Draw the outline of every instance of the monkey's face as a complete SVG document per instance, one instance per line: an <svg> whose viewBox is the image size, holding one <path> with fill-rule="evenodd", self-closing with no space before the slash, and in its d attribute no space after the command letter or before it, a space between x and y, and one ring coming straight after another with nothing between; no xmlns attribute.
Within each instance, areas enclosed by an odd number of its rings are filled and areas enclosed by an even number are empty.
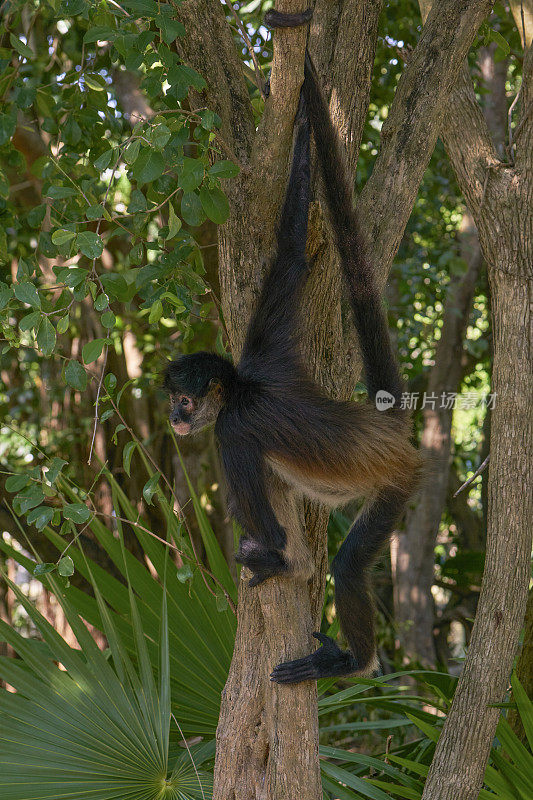
<svg viewBox="0 0 533 800"><path fill-rule="evenodd" d="M174 431L179 435L186 435L196 433L215 422L222 406L222 387L218 382L212 381L205 396L201 397L194 397L179 391L170 394L170 402L171 406L169 418Z"/></svg>
<svg viewBox="0 0 533 800"><path fill-rule="evenodd" d="M184 394L178 393L170 396L170 402L171 406L170 410L169 419L174 431L179 435L186 435L192 432L192 425L196 404L194 399Z"/></svg>

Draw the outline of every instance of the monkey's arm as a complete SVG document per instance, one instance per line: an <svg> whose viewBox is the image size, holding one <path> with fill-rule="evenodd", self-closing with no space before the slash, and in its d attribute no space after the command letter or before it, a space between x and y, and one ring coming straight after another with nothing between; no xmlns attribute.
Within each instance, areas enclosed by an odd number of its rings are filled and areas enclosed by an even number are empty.
<svg viewBox="0 0 533 800"><path fill-rule="evenodd" d="M245 538L241 539L237 560L249 568L255 574L250 582L251 586L257 585L268 578L286 571L288 567L282 552L286 544L286 533L279 523L273 510L267 495L264 476L264 458L259 448L248 442L243 444L229 439L221 439L221 453L224 470L228 486L228 503L231 514L245 531Z"/></svg>
<svg viewBox="0 0 533 800"><path fill-rule="evenodd" d="M310 173L310 132L308 120L299 114L297 134L294 147L291 171L277 234L277 252L273 263L266 277L256 309L249 325L240 367L245 373L249 367L251 374L257 375L257 369L268 374L275 370L278 374L280 365L287 372L299 368L295 335L301 290L307 276L308 268L305 256L308 220Z"/></svg>

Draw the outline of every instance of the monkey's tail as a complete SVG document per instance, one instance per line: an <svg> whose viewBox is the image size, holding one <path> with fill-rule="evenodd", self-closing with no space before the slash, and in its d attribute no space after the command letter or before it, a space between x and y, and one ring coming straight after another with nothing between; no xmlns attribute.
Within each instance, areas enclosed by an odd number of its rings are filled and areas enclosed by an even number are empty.
<svg viewBox="0 0 533 800"><path fill-rule="evenodd" d="M373 400L378 390L383 389L392 394L398 404L403 390L403 384L392 349L386 320L371 264L365 254L363 240L353 202L353 189L343 147L331 121L329 110L323 94L310 55L306 52L305 75L303 91L314 135L331 225L333 230L344 277L348 287L362 353L369 397Z"/></svg>
<svg viewBox="0 0 533 800"><path fill-rule="evenodd" d="M342 631L348 642L355 661L355 672L367 674L372 673L377 667L374 621L375 615L374 600L369 571L381 549L387 542L402 512L407 497L405 493L391 490L381 495L370 505L364 509L354 523L346 539L340 548L332 563L332 569L335 582L335 604Z"/></svg>

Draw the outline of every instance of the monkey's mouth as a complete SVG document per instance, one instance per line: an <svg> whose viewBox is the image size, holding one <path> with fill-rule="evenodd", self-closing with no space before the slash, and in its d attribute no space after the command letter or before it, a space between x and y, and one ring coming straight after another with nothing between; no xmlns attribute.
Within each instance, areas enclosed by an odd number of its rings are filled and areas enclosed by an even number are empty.
<svg viewBox="0 0 533 800"><path fill-rule="evenodd" d="M178 423L172 423L172 427L175 432L179 435L185 435L189 433L191 429L191 424L186 422L182 421Z"/></svg>

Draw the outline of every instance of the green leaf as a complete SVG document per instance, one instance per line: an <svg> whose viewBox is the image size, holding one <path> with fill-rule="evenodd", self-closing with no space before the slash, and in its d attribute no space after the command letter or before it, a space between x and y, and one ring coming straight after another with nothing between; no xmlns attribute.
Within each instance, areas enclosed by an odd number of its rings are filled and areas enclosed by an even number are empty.
<svg viewBox="0 0 533 800"><path fill-rule="evenodd" d="M437 724L433 725L410 714L406 714L407 718L415 725L432 741L436 743L439 738L441 730L441 726Z"/></svg>
<svg viewBox="0 0 533 800"><path fill-rule="evenodd" d="M109 329L114 327L116 323L116 318L113 312L109 310L102 314L101 318L101 322L103 326Z"/></svg>
<svg viewBox="0 0 533 800"><path fill-rule="evenodd" d="M98 41L112 41L118 33L118 31L108 26L96 26L88 29L83 38L84 43L92 43Z"/></svg>
<svg viewBox="0 0 533 800"><path fill-rule="evenodd" d="M43 317L37 332L37 343L39 348L45 357L49 357L53 352L56 342L56 332L53 325L50 321L48 317Z"/></svg>
<svg viewBox="0 0 533 800"><path fill-rule="evenodd" d="M86 343L82 349L82 357L85 364L89 364L97 360L100 356L106 343L106 339L100 338L101 339L96 339Z"/></svg>
<svg viewBox="0 0 533 800"><path fill-rule="evenodd" d="M181 221L175 212L173 206L171 202L169 202L169 217L168 222L169 232L167 238L167 240L174 238L177 234L181 228Z"/></svg>
<svg viewBox="0 0 533 800"><path fill-rule="evenodd" d="M165 161L162 154L149 148L143 148L135 162L133 169L133 176L139 185L154 181L163 174L165 167Z"/></svg>
<svg viewBox="0 0 533 800"><path fill-rule="evenodd" d="M128 295L128 285L124 277L116 273L105 273L101 275L101 281L106 291L109 296L123 302L127 302L131 299Z"/></svg>
<svg viewBox="0 0 533 800"><path fill-rule="evenodd" d="M65 381L73 388L80 391L85 391L87 387L87 381L88 381L86 372L82 365L77 360L73 359L68 362L68 363L65 369Z"/></svg>
<svg viewBox="0 0 533 800"><path fill-rule="evenodd" d="M88 207L85 211L85 215L88 220L93 221L100 219L105 213L104 207L101 203L96 205L92 205Z"/></svg>
<svg viewBox="0 0 533 800"><path fill-rule="evenodd" d="M77 232L63 229L59 229L53 232L51 239L53 243L59 246L68 242L75 238Z"/></svg>
<svg viewBox="0 0 533 800"><path fill-rule="evenodd" d="M151 505L153 496L157 489L160 477L160 473L155 473L146 483L142 490L143 496L148 505Z"/></svg>
<svg viewBox="0 0 533 800"><path fill-rule="evenodd" d="M200 198L203 209L209 219L218 224L222 224L228 219L229 213L229 204L226 197L220 188L216 187L212 188L202 187L200 190Z"/></svg>
<svg viewBox="0 0 533 800"><path fill-rule="evenodd" d="M180 583L185 583L191 580L193 576L193 572L189 563L185 563L184 565L177 570L176 576Z"/></svg>
<svg viewBox="0 0 533 800"><path fill-rule="evenodd" d="M236 164L228 160L222 160L216 162L209 168L209 176L225 179L236 177L239 173L240 169Z"/></svg>
<svg viewBox="0 0 533 800"><path fill-rule="evenodd" d="M58 567L58 571L61 576L66 577L71 577L74 573L74 563L71 557L65 556L59 560Z"/></svg>
<svg viewBox="0 0 533 800"><path fill-rule="evenodd" d="M130 201L127 209L128 213L133 213L142 212L146 211L147 207L147 203L145 195L139 189L135 189L131 192Z"/></svg>
<svg viewBox="0 0 533 800"><path fill-rule="evenodd" d="M152 306L150 310L149 317L149 324L153 324L157 323L163 314L163 306L161 301L157 300Z"/></svg>
<svg viewBox="0 0 533 800"><path fill-rule="evenodd" d="M63 199L76 196L78 194L77 190L70 186L53 185L48 188L46 195L47 196L53 199Z"/></svg>
<svg viewBox="0 0 533 800"><path fill-rule="evenodd" d="M29 46L25 44L17 37L12 33L10 33L10 42L12 46L19 54L25 58L30 59L34 59L34 54L32 50Z"/></svg>
<svg viewBox="0 0 533 800"><path fill-rule="evenodd" d="M15 296L19 301L27 304L35 308L40 308L41 304L40 297L34 284L29 282L22 283L18 283L13 286Z"/></svg>
<svg viewBox="0 0 533 800"><path fill-rule="evenodd" d="M90 519L91 513L89 509L84 504L78 503L66 504L63 509L63 517L77 524L82 524L86 522Z"/></svg>
<svg viewBox="0 0 533 800"><path fill-rule="evenodd" d="M86 256L91 259L99 258L103 251L103 244L100 238L96 233L89 231L79 232L76 238L76 244L79 250Z"/></svg>
<svg viewBox="0 0 533 800"><path fill-rule="evenodd" d="M33 575L38 577L44 575L54 572L56 568L56 564L50 563L42 563L36 565L33 571Z"/></svg>
<svg viewBox="0 0 533 800"><path fill-rule="evenodd" d="M46 204L42 204L38 205L31 209L28 214L27 217L28 224L33 228L38 228L43 221L46 213ZM0 125L1 128L1 122Z"/></svg>
<svg viewBox="0 0 533 800"><path fill-rule="evenodd" d="M70 318L68 314L58 320L56 327L56 331L59 335L63 334L68 330Z"/></svg>
<svg viewBox="0 0 533 800"><path fill-rule="evenodd" d="M6 307L6 306L12 298L14 294L12 287L9 287L5 285L0 285L0 310Z"/></svg>
<svg viewBox="0 0 533 800"><path fill-rule="evenodd" d="M35 311L26 315L21 319L19 323L19 327L21 331L28 331L34 328L37 328L41 320L41 315L40 311Z"/></svg>
<svg viewBox="0 0 533 800"><path fill-rule="evenodd" d="M111 162L113 151L111 148L107 150L97 158L94 160L93 164L96 169L101 172L107 168Z"/></svg>
<svg viewBox="0 0 533 800"><path fill-rule="evenodd" d="M126 147L123 152L123 157L126 163L131 166L136 160L139 154L140 148L141 143L139 139L135 139L129 143Z"/></svg>
<svg viewBox="0 0 533 800"><path fill-rule="evenodd" d="M1 146L10 140L14 133L16 128L17 118L17 111L12 107L5 107L0 115L0 146Z"/></svg>
<svg viewBox="0 0 533 800"><path fill-rule="evenodd" d="M54 509L47 506L40 506L30 511L26 517L28 524L33 524L39 530L41 530L50 523L54 515Z"/></svg>
<svg viewBox="0 0 533 800"><path fill-rule="evenodd" d="M530 748L533 748L533 702L528 696L517 676L514 673L511 677L511 684L513 692L513 697L517 705L520 716L526 735Z"/></svg>
<svg viewBox="0 0 533 800"><path fill-rule="evenodd" d="M156 18L156 22L162 33L162 38L166 44L170 44L177 38L185 35L185 26L180 22L167 15L160 14Z"/></svg>
<svg viewBox="0 0 533 800"><path fill-rule="evenodd" d="M171 93L179 99L183 99L187 94L190 86L201 92L206 86L205 80L193 69L184 65L176 65L167 72L167 79L171 87Z"/></svg>
<svg viewBox="0 0 533 800"><path fill-rule="evenodd" d="M50 467L48 467L46 474L46 478L49 483L53 484L56 480L62 469L68 462L58 457L54 457L51 462Z"/></svg>
<svg viewBox="0 0 533 800"><path fill-rule="evenodd" d="M22 492L16 496L15 500L20 514L24 514L31 509L39 505L44 501L45 497L40 484L33 483Z"/></svg>
<svg viewBox="0 0 533 800"><path fill-rule="evenodd" d="M83 77L87 86L95 91L103 91L107 89L107 85L104 77L96 73L84 73Z"/></svg>
<svg viewBox="0 0 533 800"><path fill-rule="evenodd" d="M98 311L102 311L108 307L109 303L109 298L105 293L101 293L94 302L94 308Z"/></svg>
<svg viewBox="0 0 533 800"><path fill-rule="evenodd" d="M216 596L216 603L217 611L222 612L228 609L228 601L227 597L225 593L221 591L217 591Z"/></svg>
<svg viewBox="0 0 533 800"><path fill-rule="evenodd" d="M489 42L494 41L497 45L498 52L498 56L497 60L501 60L510 54L510 46L504 37L496 30L491 28L488 35Z"/></svg>
<svg viewBox="0 0 533 800"><path fill-rule="evenodd" d="M104 379L104 386L109 394L112 395L116 388L117 382L117 378L113 373L109 372Z"/></svg>
<svg viewBox="0 0 533 800"><path fill-rule="evenodd" d="M124 469L129 477L130 475L131 461L133 453L137 446L137 441L128 441L124 447L123 452L123 463Z"/></svg>
<svg viewBox="0 0 533 800"><path fill-rule="evenodd" d="M154 125L151 131L150 138L151 144L157 149L162 150L169 140L171 135L170 129L163 123L159 123Z"/></svg>
<svg viewBox="0 0 533 800"><path fill-rule="evenodd" d="M196 193L192 192L184 192L181 202L181 213L183 218L186 223L194 227L198 226L204 221L205 217L200 199Z"/></svg>
<svg viewBox="0 0 533 800"><path fill-rule="evenodd" d="M198 187L202 183L204 175L204 166L200 160L186 157L183 160L183 165L178 177L178 183L184 192L191 192Z"/></svg>
<svg viewBox="0 0 533 800"><path fill-rule="evenodd" d="M18 492L28 485L30 481L30 476L26 474L13 474L8 477L5 482L5 488L7 492L14 493Z"/></svg>

